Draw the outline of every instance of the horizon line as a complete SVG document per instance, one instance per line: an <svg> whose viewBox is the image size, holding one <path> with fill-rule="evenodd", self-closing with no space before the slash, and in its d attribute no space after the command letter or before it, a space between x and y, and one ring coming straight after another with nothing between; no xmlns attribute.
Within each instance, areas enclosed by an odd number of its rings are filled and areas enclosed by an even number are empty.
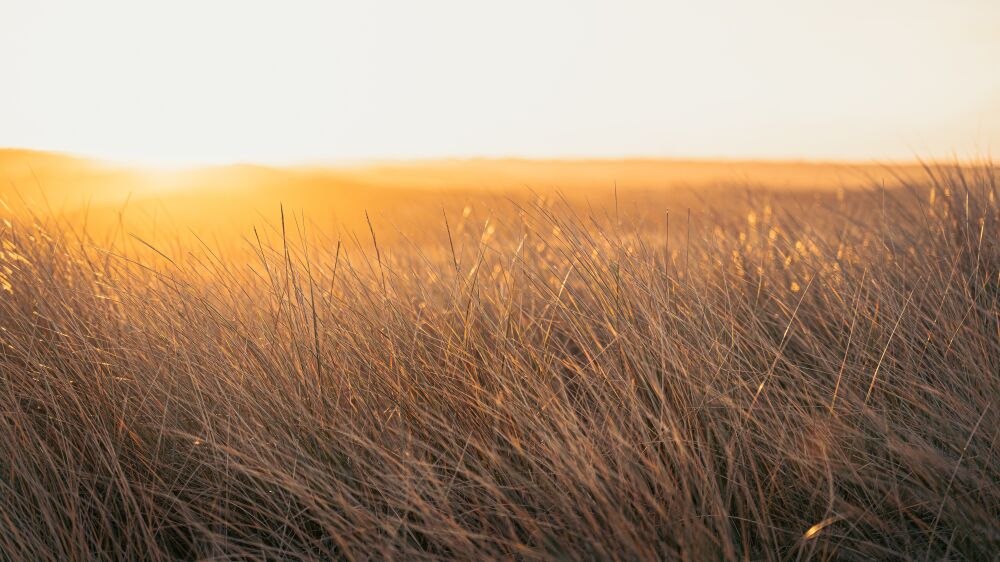
<svg viewBox="0 0 1000 562"><path fill-rule="evenodd" d="M992 156L988 150L982 155L961 157L957 153L950 156L925 158L915 155L909 158L827 158L796 156L766 157L710 155L701 156L681 155L629 154L536 156L512 154L502 155L450 155L383 157L308 158L276 161L246 159L193 161L183 162L178 159L151 159L105 156L78 151L15 146L0 146L0 153L25 153L86 161L95 164L126 168L143 168L185 170L200 170L217 168L250 167L281 169L353 168L395 164L501 162L574 163L596 162L603 163L636 163L641 162L688 163L800 165L811 166L914 166L947 164L974 165L992 164Z"/></svg>

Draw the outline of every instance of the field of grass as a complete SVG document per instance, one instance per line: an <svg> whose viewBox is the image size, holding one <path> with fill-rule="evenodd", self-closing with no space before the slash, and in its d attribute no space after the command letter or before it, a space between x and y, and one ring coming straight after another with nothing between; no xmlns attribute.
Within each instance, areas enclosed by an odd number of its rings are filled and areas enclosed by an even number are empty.
<svg viewBox="0 0 1000 562"><path fill-rule="evenodd" d="M156 219L154 204L105 193L101 205L70 205L74 177L98 186L118 172L73 172L43 198L25 195L53 178L40 169L15 177L3 191L0 273L0 559L577 560L992 560L1000 548L1000 174L993 164L913 169L839 190L829 175L812 190L805 175L783 183L703 179L668 188L634 175L614 189L608 182L500 189L490 163L462 175L447 167L424 186L385 187L407 173L382 171L379 188L356 179L343 194L322 196L348 202L337 214L297 191L268 191L254 216L244 191L169 193L172 219ZM149 177L114 175L114 179L141 188Z"/></svg>

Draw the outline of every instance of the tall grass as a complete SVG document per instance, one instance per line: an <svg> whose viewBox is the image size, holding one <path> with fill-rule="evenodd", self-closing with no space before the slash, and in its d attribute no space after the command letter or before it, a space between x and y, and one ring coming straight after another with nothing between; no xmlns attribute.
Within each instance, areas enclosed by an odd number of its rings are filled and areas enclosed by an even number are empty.
<svg viewBox="0 0 1000 562"><path fill-rule="evenodd" d="M195 243L161 247L132 238L102 244L49 215L12 214L0 236L0 557L7 559L263 559L784 560L817 559L986 560L1000 549L1000 216L996 167L928 168L928 185L852 194L808 204L790 196L759 193L716 214L673 209L587 211L559 200L510 205L488 221L474 213L429 216L426 228L441 233L435 245L380 240L377 216L357 238L331 238L289 215L246 236L248 259Z"/></svg>

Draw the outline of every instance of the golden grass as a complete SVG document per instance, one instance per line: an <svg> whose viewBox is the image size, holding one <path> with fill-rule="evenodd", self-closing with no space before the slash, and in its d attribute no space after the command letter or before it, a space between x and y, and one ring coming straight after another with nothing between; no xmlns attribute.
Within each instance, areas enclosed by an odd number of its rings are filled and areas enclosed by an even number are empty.
<svg viewBox="0 0 1000 562"><path fill-rule="evenodd" d="M427 199L394 231L383 214L360 215L358 229L337 230L290 210L246 232L240 244L184 235L130 236L124 222L97 235L79 225L79 216L12 206L0 233L0 320L0 552L8 559L469 559L578 560L991 559L1000 543L1000 253L997 169L989 165L930 169L922 180L902 179L899 189L784 193L740 189L700 203L627 191L596 202L546 194L488 197L452 191L441 208Z"/></svg>

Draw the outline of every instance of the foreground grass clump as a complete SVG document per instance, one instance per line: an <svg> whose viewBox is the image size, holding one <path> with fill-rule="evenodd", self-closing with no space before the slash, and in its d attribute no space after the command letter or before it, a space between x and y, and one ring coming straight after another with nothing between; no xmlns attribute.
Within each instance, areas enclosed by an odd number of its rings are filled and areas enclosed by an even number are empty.
<svg viewBox="0 0 1000 562"><path fill-rule="evenodd" d="M154 246L132 238L103 245L54 218L15 213L3 229L0 275L0 552L9 559L597 559L991 559L1000 547L1000 230L996 168L928 169L928 184L891 192L856 193L806 206L790 196L760 194L717 215L646 209L645 215L586 213L568 204L511 205L472 230L477 215L428 218L442 234L439 244L380 243L374 228L368 239L328 239L289 219L247 237L251 258L198 245Z"/></svg>

